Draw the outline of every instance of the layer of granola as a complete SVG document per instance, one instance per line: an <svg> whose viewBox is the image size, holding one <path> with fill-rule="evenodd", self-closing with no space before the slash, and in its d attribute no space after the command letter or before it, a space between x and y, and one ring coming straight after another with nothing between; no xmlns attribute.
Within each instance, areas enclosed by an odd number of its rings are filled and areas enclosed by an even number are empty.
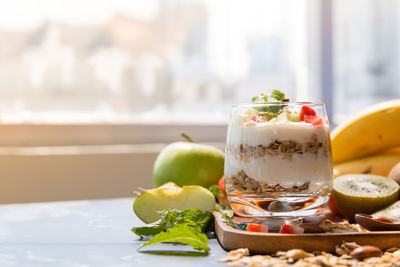
<svg viewBox="0 0 400 267"><path fill-rule="evenodd" d="M226 177L225 180L228 193L237 190L243 193L249 194L258 193L256 194L265 193L296 193L306 191L309 189L310 182L308 181L300 185L296 185L285 187L279 184L269 184L265 182L256 180L250 177L243 171L239 171L236 175L230 177Z"/></svg>
<svg viewBox="0 0 400 267"><path fill-rule="evenodd" d="M261 158L267 156L278 156L283 155L283 159L292 159L294 155L298 154L299 155L310 153L317 157L320 153L327 158L330 147L324 142L319 141L316 134L312 134L306 142L302 143L298 142L295 140L274 140L266 145L261 145L263 144L253 146L245 144L235 145L230 145L228 148L228 154L233 154L236 158L246 162L253 158Z"/></svg>

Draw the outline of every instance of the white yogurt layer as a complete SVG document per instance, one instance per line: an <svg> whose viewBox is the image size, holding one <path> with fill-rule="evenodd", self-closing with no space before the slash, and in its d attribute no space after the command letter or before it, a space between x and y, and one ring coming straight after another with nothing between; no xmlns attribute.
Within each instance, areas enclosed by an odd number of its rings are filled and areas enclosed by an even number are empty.
<svg viewBox="0 0 400 267"><path fill-rule="evenodd" d="M274 156L267 155L261 158L252 158L247 163L230 154L226 155L225 162L225 173L226 177L231 177L237 175L238 172L242 170L251 178L271 184L279 184L284 187L288 187L296 185L300 186L306 182L315 183L329 183L332 178L332 169L329 157L324 155L316 156L310 153L309 154L293 155L292 159L283 159L282 155Z"/></svg>
<svg viewBox="0 0 400 267"><path fill-rule="evenodd" d="M256 123L255 125L239 124L231 124L228 131L228 145L235 145L246 144L254 146L257 145L267 145L276 140L293 140L299 143L304 143L309 140L312 135L315 134L319 142L326 143L326 139L329 133L328 127L324 126L314 126L310 123L300 122L293 122L286 121L282 122L272 122Z"/></svg>

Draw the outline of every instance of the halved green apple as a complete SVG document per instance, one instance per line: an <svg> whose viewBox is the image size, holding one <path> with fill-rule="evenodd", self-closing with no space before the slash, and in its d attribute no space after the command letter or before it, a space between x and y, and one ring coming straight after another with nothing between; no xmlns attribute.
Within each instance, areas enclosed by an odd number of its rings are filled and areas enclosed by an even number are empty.
<svg viewBox="0 0 400 267"><path fill-rule="evenodd" d="M216 184L224 172L224 153L218 149L212 146L187 142L174 142L165 147L158 155L154 164L153 175L154 186L158 187L168 182L175 182L178 186L193 185L199 185L207 188L214 184Z"/></svg>
<svg viewBox="0 0 400 267"><path fill-rule="evenodd" d="M147 190L140 194L135 200L133 204L133 209L136 215L145 223L151 223L159 219L160 217L157 212L166 209L172 209L183 210L196 208L212 212L215 206L215 197L210 191L203 187L195 185L193 186L186 186L180 187L172 182L169 182L158 188Z"/></svg>

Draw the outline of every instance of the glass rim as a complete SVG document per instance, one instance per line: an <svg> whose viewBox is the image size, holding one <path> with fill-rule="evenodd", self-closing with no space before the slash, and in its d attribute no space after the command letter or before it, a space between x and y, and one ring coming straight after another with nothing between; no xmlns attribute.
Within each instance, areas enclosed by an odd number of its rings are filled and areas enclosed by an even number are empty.
<svg viewBox="0 0 400 267"><path fill-rule="evenodd" d="M326 103L320 102L294 101L285 102L281 101L277 101L275 102L253 102L243 103L233 104L232 107L248 106L267 105L311 105L324 107Z"/></svg>

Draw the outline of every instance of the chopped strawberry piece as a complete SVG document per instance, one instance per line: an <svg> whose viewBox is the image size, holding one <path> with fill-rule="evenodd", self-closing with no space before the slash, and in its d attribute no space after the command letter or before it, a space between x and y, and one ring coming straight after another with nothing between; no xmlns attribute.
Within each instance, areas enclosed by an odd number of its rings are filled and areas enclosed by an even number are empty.
<svg viewBox="0 0 400 267"><path fill-rule="evenodd" d="M228 207L230 207L230 203L229 203L225 189L225 185L224 176L222 176L218 182L218 186L221 191L225 195L221 197L217 197L217 202L220 204L224 205Z"/></svg>
<svg viewBox="0 0 400 267"><path fill-rule="evenodd" d="M312 123L314 127L315 126L324 125L324 121L321 117L317 116L309 116L305 115L304 117L304 121L307 123Z"/></svg>
<svg viewBox="0 0 400 267"><path fill-rule="evenodd" d="M319 117L317 116L311 116L305 115L303 119L303 121L307 123L311 123Z"/></svg>
<svg viewBox="0 0 400 267"><path fill-rule="evenodd" d="M324 125L324 121L320 116L318 119L312 122L313 126L315 126Z"/></svg>
<svg viewBox="0 0 400 267"><path fill-rule="evenodd" d="M265 116L261 114L258 114L256 118L256 122L264 122L265 120Z"/></svg>
<svg viewBox="0 0 400 267"><path fill-rule="evenodd" d="M301 227L291 225L287 224L283 224L280 229L280 233L291 234L302 234L304 233L304 229Z"/></svg>
<svg viewBox="0 0 400 267"><path fill-rule="evenodd" d="M300 112L300 120L303 121L304 121L304 117L307 116L316 116L316 114L315 110L308 106L302 106L302 108Z"/></svg>
<svg viewBox="0 0 400 267"><path fill-rule="evenodd" d="M268 232L268 225L264 224L256 223L249 223L247 226L247 231L254 232Z"/></svg>
<svg viewBox="0 0 400 267"><path fill-rule="evenodd" d="M222 176L218 182L218 186L221 191L222 191L225 196L226 196L225 185L224 176Z"/></svg>
<svg viewBox="0 0 400 267"><path fill-rule="evenodd" d="M330 198L327 204L327 207L331 210L333 214L337 215L341 215L341 214L335 202L334 196L335 195L331 194Z"/></svg>

